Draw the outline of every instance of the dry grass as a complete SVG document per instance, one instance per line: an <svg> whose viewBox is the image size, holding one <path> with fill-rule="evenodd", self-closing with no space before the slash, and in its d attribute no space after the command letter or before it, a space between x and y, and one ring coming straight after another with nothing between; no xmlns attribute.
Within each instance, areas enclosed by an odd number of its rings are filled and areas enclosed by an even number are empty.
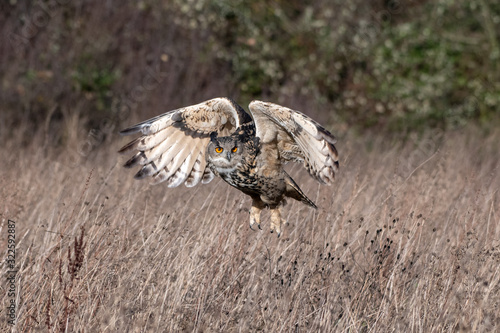
<svg viewBox="0 0 500 333"><path fill-rule="evenodd" d="M89 157L79 161L34 143L13 154L20 148L10 139L0 152L2 217L0 249L6 249L6 223L8 218L16 220L18 309L17 331L128 332L159 331L230 332L234 331L293 332L339 331L346 332L415 332L468 331L491 332L500 330L500 220L499 132L484 136L472 129L460 133L434 134L396 146L382 138L345 137L340 139L341 171L333 187L319 186L296 167L292 173L303 189L320 207L317 211L295 202L289 202L285 211L289 222L281 239L269 233L268 214L264 215L262 232L248 229L249 199L220 181L188 190L184 188L170 189L132 180L132 171L119 167L124 160L115 153L123 141L102 143Z"/></svg>

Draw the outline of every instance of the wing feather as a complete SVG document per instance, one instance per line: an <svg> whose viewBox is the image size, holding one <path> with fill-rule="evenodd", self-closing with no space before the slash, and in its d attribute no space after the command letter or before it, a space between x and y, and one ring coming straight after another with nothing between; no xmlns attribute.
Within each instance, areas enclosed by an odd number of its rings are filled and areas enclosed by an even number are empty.
<svg viewBox="0 0 500 333"><path fill-rule="evenodd" d="M194 186L200 182L207 183L213 179L213 174L207 166L205 158L206 147L210 141L210 135L214 132L217 136L230 134L242 124L252 121L251 117L235 102L227 98L215 98L205 102L171 111L137 124L120 132L124 135L140 133L142 135L122 147L118 152L122 153L137 152L125 163L125 167L143 166L134 177L139 179L152 176L153 183L166 182L169 187L176 187L183 183L187 186Z"/></svg>
<svg viewBox="0 0 500 333"><path fill-rule="evenodd" d="M172 159L176 152L174 148L177 146L177 152L181 146L180 142L184 135L181 131L175 131L172 135L155 146L150 149L136 149L140 151L137 153L130 159L124 165L129 168L139 165L146 165L151 163L155 161L155 165L161 168L159 165L165 165L169 160L169 156L166 154L170 152L170 159Z"/></svg>
<svg viewBox="0 0 500 333"><path fill-rule="evenodd" d="M144 136L144 135L139 137L133 140L119 150L119 153L124 153L132 151L144 151L149 150L155 147L176 132L177 132L175 128L169 128L158 131L155 135Z"/></svg>
<svg viewBox="0 0 500 333"><path fill-rule="evenodd" d="M204 171L204 169L202 169L202 165L201 161L203 161L204 157L202 153L200 153L196 158L194 162L190 173L185 183L187 187L192 187L199 183L202 178Z"/></svg>
<svg viewBox="0 0 500 333"><path fill-rule="evenodd" d="M309 117L297 111L272 103L257 101L252 101L249 106L250 111L255 122L256 130L256 136L258 136L263 144L276 144L281 158L287 161L303 162L305 167L312 177L325 184L331 184L339 167L338 160L338 154L334 144L337 142L333 135L318 123Z"/></svg>

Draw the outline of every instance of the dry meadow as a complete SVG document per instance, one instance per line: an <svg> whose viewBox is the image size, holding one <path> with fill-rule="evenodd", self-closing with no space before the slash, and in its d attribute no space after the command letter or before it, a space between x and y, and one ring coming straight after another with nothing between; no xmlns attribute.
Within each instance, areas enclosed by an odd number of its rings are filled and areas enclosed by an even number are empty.
<svg viewBox="0 0 500 333"><path fill-rule="evenodd" d="M7 219L15 221L16 257L16 325L12 327L7 324L7 284L3 278L0 327L19 332L385 332L490 332L500 331L500 214L499 131L482 132L470 127L459 131L447 133L432 131L422 136L414 135L403 141L371 135L341 134L338 143L341 167L333 187L320 186L298 167L291 167L290 173L319 208L315 210L297 202L288 202L284 213L288 222L280 239L269 231L269 213L263 215L262 231L252 231L248 226L249 199L219 180L191 189L149 185L147 181L134 181L132 171L121 167L126 158L115 153L127 139L111 137L86 149L77 139L65 149L50 147L44 135L23 133L5 140L0 151L1 187L0 249L7 253ZM2 270L6 270L6 261L2 260Z"/></svg>

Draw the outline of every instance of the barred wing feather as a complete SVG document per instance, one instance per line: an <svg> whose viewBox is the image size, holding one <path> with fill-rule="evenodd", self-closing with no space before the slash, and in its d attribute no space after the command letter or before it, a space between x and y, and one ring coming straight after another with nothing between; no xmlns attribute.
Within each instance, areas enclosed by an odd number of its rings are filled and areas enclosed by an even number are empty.
<svg viewBox="0 0 500 333"><path fill-rule="evenodd" d="M309 117L299 112L273 103L257 101L250 102L249 108L255 123L256 130L256 134L260 139L263 144L276 143L280 157L286 161L303 162L310 175L321 183L331 185L339 166L338 159L338 154L334 144L337 142L333 135L318 123Z"/></svg>
<svg viewBox="0 0 500 333"><path fill-rule="evenodd" d="M196 186L199 182L208 183L213 179L214 175L206 165L205 154L206 148L210 140L211 132L220 135L229 135L242 124L251 121L250 117L239 105L227 98L215 98L202 103L182 108L168 112L135 125L120 132L124 136L138 133L142 135L119 149L120 153L136 152L125 164L126 167L142 166L134 177L139 179L151 176L154 183L166 182L169 187L176 187L183 183L189 187Z"/></svg>

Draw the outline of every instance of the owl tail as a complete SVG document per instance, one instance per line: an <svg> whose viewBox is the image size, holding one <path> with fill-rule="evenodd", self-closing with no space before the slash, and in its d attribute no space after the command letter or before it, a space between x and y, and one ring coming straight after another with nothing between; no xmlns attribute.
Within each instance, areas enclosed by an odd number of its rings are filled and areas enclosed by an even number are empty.
<svg viewBox="0 0 500 333"><path fill-rule="evenodd" d="M285 196L290 197L303 203L314 208L318 208L317 207L314 202L307 197L302 191L292 178L286 173L285 172L285 177L286 189Z"/></svg>

